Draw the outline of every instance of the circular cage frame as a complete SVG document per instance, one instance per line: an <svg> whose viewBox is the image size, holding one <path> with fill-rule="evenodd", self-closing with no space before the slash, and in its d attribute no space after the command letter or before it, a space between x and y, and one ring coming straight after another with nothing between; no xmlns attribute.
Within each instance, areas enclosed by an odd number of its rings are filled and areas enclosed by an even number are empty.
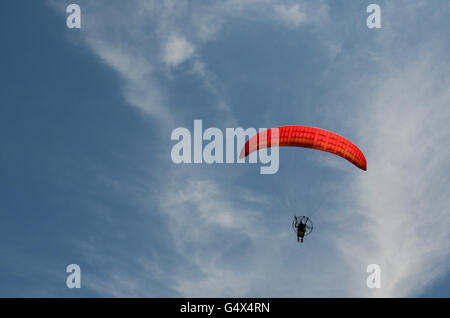
<svg viewBox="0 0 450 318"><path fill-rule="evenodd" d="M292 223L292 227L294 232L297 233L298 224L303 221L306 223L306 230L304 236L308 236L313 230L313 224L310 218L311 217L303 216L295 216L293 221Z"/></svg>

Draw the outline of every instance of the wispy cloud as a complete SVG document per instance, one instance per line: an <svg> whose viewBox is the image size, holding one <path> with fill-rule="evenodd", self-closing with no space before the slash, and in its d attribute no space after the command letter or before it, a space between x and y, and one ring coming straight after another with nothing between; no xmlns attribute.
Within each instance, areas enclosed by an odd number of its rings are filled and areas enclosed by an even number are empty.
<svg viewBox="0 0 450 318"><path fill-rule="evenodd" d="M301 255L293 254L292 236L273 219L279 207L271 200L279 194L267 194L262 203L252 191L245 192L203 172L193 177L164 165L160 167L166 184L158 194L158 207L168 226L168 233L182 267L167 269L155 255L136 262L134 266L143 270L145 278L153 277L166 282L179 296L403 296L418 295L448 268L450 219L448 215L449 135L450 103L448 57L438 50L434 53L424 53L431 42L424 42L422 53L406 56L401 64L395 56L397 45L394 27L390 36L383 34L378 38L382 49L371 57L383 70L372 77L355 92L359 101L360 122L351 128L358 132L368 160L368 172L348 177L344 186L338 182L334 186L343 190L337 212L324 222L330 222L326 237L317 236L315 246L305 246ZM233 0L209 4L180 1L135 1L115 5L104 3L100 11L88 3L80 5L92 9L84 31L87 44L105 63L121 74L125 101L164 123L181 121L176 112L178 105L171 105L161 79L183 66L203 80L206 86L220 99L219 89L214 85L214 77L201 58L202 45L220 38L220 31L231 18L258 20L294 28L323 21L328 15L327 5L322 2L277 2L262 0L241 1ZM147 287L129 273L119 270L110 273L110 279L93 278L90 288L104 295L129 296L154 295ZM365 268L371 262L382 266L382 290L368 290L365 284ZM218 100L217 112L226 111L230 120L235 120L225 101ZM333 40L331 45L341 55L341 46ZM387 26L393 20L384 15Z"/></svg>
<svg viewBox="0 0 450 318"><path fill-rule="evenodd" d="M307 17L304 12L301 11L300 6L299 4L294 4L290 6L279 5L275 6L275 13L284 21L288 24L293 26L297 26L301 23L305 21Z"/></svg>
<svg viewBox="0 0 450 318"><path fill-rule="evenodd" d="M163 50L163 54L162 58L165 63L170 66L175 67L192 57L195 51L195 47L191 43L181 36L176 34L172 34L168 39L165 45Z"/></svg>
<svg viewBox="0 0 450 318"><path fill-rule="evenodd" d="M207 175L190 178L168 170L163 176L173 175L173 182L169 182L158 195L162 215L167 221L170 238L182 263L187 264L178 269L168 268L154 254L135 261L129 260L127 266L115 266L98 275L91 275L86 282L87 288L103 296L157 296L147 282L163 281L172 287L175 294L187 296L203 295L210 296L254 294L260 285L268 282L261 278L275 258L273 252L279 248L275 244L285 237L285 231L268 235L269 231L261 218L262 200L247 190L232 189L218 181L214 181ZM188 73L198 76L217 99L217 111L224 114L222 121L236 123L225 100L221 99L221 91L215 86L216 76L209 71L199 52L206 42L216 40L222 27L230 20L237 18L281 23L290 28L298 27L307 20L303 8L291 2L285 4L262 0L244 2L232 0L212 3L180 1L145 1L137 0L113 5L105 0L104 5L81 1L84 22L82 30L86 43L99 58L118 73L122 80L123 94L127 102L149 115L164 127L169 127L178 120L182 120L175 110L179 105L171 105L166 98L171 94L166 91L161 79L173 79L179 67L186 66ZM103 262L100 251L87 241L82 245L91 247L83 250L86 258ZM255 244L260 249L265 248L268 253L260 253L249 248ZM136 271L143 273L136 278ZM313 11L307 15L316 16ZM283 288L285 294L290 288ZM279 13L273 17L274 10Z"/></svg>
<svg viewBox="0 0 450 318"><path fill-rule="evenodd" d="M200 55L196 53L206 42L214 40L225 23L232 18L246 18L273 21L273 11L277 19L290 27L298 27L305 21L315 21L318 11L322 17L326 7L323 3L312 6L289 2L274 3L266 0L239 1L231 0L210 3L190 1L170 1L134 0L124 3L97 2L94 4L82 0L79 4L82 9L84 38L89 47L108 65L118 72L124 80L123 87L124 95L128 103L159 119L161 123L169 125L175 106L166 101L169 93L165 91L160 79L172 72L163 67L175 68L188 61L188 72L200 77L216 97L220 98L219 91L212 80L214 76L207 68ZM224 111L229 120L234 121L225 100L220 100L216 103L218 111ZM61 4L50 0L49 3L61 10Z"/></svg>
<svg viewBox="0 0 450 318"><path fill-rule="evenodd" d="M351 231L340 242L342 252L346 254L353 267L360 269L371 263L378 263L383 271L383 286L380 290L354 289L362 295L392 296L396 297L418 295L430 284L448 269L450 254L450 222L448 190L450 186L450 129L448 125L450 118L450 81L446 75L450 70L447 63L436 65L436 61L444 62L446 58L434 53L426 52L408 60L401 65L393 66L382 76L376 80L376 86L364 101L368 105L360 118L361 126L360 131L369 162L367 175L356 180L354 188L350 190L352 197L348 199L354 207L344 205L353 213L357 213L362 219L362 230L357 233Z"/></svg>

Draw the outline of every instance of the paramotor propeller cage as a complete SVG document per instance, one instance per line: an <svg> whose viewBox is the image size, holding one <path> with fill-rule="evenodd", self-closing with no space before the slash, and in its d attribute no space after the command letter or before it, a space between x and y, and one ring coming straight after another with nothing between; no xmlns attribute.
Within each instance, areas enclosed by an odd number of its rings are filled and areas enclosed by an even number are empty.
<svg viewBox="0 0 450 318"><path fill-rule="evenodd" d="M297 233L297 229L299 224L301 223L306 224L306 230L304 236L306 236L310 234L312 232L313 228L313 224L310 218L306 216L295 216L293 221L292 223L292 227L294 232Z"/></svg>

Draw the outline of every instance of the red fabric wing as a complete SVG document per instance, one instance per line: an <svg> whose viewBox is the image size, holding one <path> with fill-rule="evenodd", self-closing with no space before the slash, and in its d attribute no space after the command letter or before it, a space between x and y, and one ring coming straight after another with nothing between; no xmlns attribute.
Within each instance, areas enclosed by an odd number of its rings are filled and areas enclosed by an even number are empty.
<svg viewBox="0 0 450 318"><path fill-rule="evenodd" d="M339 156L349 161L362 170L367 170L367 164L363 152L351 142L338 134L318 128L303 126L282 126L280 127L272 128L257 134L250 139L245 145L240 154L240 158L246 157L251 153L257 150L274 146L285 146L311 148L331 153Z"/></svg>

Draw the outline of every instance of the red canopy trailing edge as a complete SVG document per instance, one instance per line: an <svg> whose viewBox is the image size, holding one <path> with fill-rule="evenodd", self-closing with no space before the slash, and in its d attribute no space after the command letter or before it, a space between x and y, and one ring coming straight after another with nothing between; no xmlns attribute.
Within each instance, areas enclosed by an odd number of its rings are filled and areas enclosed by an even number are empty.
<svg viewBox="0 0 450 318"><path fill-rule="evenodd" d="M351 142L338 134L318 128L303 126L282 126L280 127L272 128L257 134L247 141L240 154L240 158L246 157L251 153L257 150L274 146L285 146L311 148L331 153L339 156L349 161L359 168L365 171L367 170L367 164L364 155L360 149Z"/></svg>

